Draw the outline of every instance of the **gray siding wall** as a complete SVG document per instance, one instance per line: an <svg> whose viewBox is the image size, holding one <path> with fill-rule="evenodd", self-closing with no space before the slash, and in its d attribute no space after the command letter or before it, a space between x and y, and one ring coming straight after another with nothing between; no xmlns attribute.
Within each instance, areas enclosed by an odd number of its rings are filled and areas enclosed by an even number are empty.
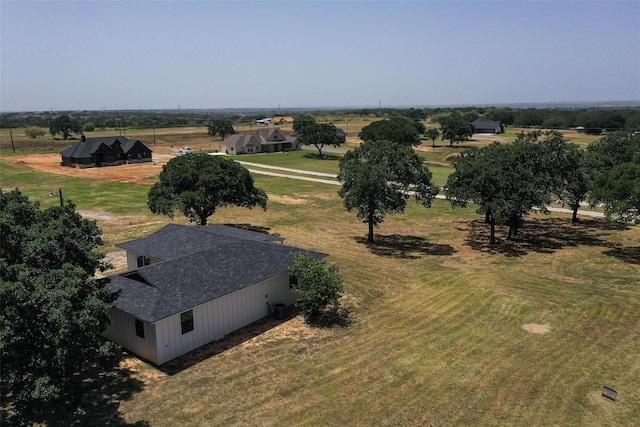
<svg viewBox="0 0 640 427"><path fill-rule="evenodd" d="M135 327L135 317L132 316L114 307L110 311L111 324L101 335L110 340L120 345L126 349L154 363L158 364L157 356L156 333L154 325L144 322L145 338L137 337Z"/></svg>
<svg viewBox="0 0 640 427"><path fill-rule="evenodd" d="M278 303L291 304L295 302L295 295L289 288L288 273L280 275L224 296L193 308L194 330L183 335L181 331L180 313L161 320L155 323L155 327L157 343L157 364L162 364L212 341L221 339L226 335L270 314L268 304L274 305Z"/></svg>

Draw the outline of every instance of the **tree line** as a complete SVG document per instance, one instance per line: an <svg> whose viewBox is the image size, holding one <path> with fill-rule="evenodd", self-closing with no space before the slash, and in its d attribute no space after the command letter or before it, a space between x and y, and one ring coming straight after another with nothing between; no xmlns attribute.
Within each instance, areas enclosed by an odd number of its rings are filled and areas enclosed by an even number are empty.
<svg viewBox="0 0 640 427"><path fill-rule="evenodd" d="M550 108L480 107L469 106L467 107L351 109L315 110L302 111L298 110L254 111L211 111L202 110L174 111L97 111L51 112L20 112L0 114L0 128L17 128L33 126L48 128L51 120L60 115L66 115L83 126L91 122L96 128L150 128L154 126L159 128L193 126L207 126L208 120L212 118L244 123L275 115L295 115L307 114L312 116L325 115L378 118L406 117L417 121L429 119L438 123L441 118L457 113L468 123L480 117L498 121L508 126L526 127L535 126L550 129L567 129L581 126L587 129L626 130L640 130L640 107Z"/></svg>

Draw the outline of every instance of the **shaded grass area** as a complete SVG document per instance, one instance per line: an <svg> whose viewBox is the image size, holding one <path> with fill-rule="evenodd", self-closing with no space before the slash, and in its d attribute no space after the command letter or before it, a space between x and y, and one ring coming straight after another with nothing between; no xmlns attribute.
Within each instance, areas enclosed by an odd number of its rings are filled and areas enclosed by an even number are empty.
<svg viewBox="0 0 640 427"><path fill-rule="evenodd" d="M256 175L255 182L271 196L267 211L225 207L210 218L212 223L242 224L282 236L288 244L328 253L346 279L343 303L351 312L349 328L308 328L299 317L259 330L168 375L159 369L131 393L114 397L119 413L111 412L115 423L148 423L155 426L254 425L633 425L640 416L640 323L639 255L640 227L624 226L602 219L589 219L572 226L569 215L528 216L517 241L506 242L506 229L498 229L498 245L488 246L488 227L472 208L452 209L446 201L436 200L430 210L409 202L405 216L390 216L376 231L376 243L366 244L367 225L345 210L334 186ZM141 235L170 221L147 213L143 196L149 188L117 184L116 188L137 200L124 215L115 212L120 204L110 207L109 187L94 187L95 197L105 197L98 204L88 194L83 203L114 213L111 222L98 220L109 242L124 236L121 228ZM8 180L13 183L28 178L22 187L27 195L39 193L50 176L15 178L27 169L17 164ZM618 390L619 400L615 405L599 397L603 384ZM548 324L550 332L541 336L523 330L523 323ZM71 185L72 178L60 176L62 186ZM134 217L142 218L139 226L127 224Z"/></svg>

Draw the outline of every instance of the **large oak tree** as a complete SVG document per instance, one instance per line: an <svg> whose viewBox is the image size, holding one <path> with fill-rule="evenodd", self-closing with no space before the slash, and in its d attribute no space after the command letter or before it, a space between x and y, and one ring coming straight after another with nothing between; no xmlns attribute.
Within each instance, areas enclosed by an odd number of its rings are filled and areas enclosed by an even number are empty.
<svg viewBox="0 0 640 427"><path fill-rule="evenodd" d="M368 224L368 242L374 242L374 226L384 222L386 214L403 213L407 202L411 195L425 207L430 207L431 202L440 189L431 182L432 175L428 168L410 146L387 141L365 141L362 145L346 153L339 163L340 171L337 179L343 184L338 194L344 199L344 204L348 211L357 210L357 216Z"/></svg>
<svg viewBox="0 0 640 427"><path fill-rule="evenodd" d="M206 154L191 154L191 155L175 157L166 164L159 176L159 182L153 185L148 194L148 206L153 213L167 215L172 219L176 208L191 221L201 225L206 225L208 218L219 208L227 206L236 206L250 208L259 206L266 210L267 196L263 190L256 188L249 171L233 160L219 156L213 156Z"/></svg>
<svg viewBox="0 0 640 427"><path fill-rule="evenodd" d="M87 377L89 368L97 365L105 369L113 367L119 354L117 346L97 336L109 325L108 311L116 298L104 282L94 279L95 270L103 271L108 267L103 261L103 256L94 250L102 243L97 223L82 218L71 203L42 210L18 191L8 193L0 193L0 297L2 304L0 319L2 367L1 381L4 405L9 403L19 423L24 423L49 421L77 408L83 396L83 382Z"/></svg>
<svg viewBox="0 0 640 427"><path fill-rule="evenodd" d="M603 204L606 215L626 220L640 220L640 134L634 133L617 132L607 135L601 139L589 145L587 149L587 162L589 166L590 174L592 181L592 186L588 199L593 204Z"/></svg>

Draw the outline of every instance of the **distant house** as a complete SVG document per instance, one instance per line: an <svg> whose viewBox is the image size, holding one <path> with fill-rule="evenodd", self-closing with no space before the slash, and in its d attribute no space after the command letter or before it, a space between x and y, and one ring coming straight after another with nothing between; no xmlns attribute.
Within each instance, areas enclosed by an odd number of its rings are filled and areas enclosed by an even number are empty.
<svg viewBox="0 0 640 427"><path fill-rule="evenodd" d="M299 149L297 141L297 137L285 134L278 128L270 128L268 129L261 129L252 133L244 133L232 135L223 140L220 144L220 151L232 155L252 153L269 153L295 150Z"/></svg>
<svg viewBox="0 0 640 427"><path fill-rule="evenodd" d="M87 139L83 136L81 140L74 145L64 150L61 154L62 157L61 166L83 168L118 165L127 163L152 162L152 151L139 140L132 140L122 136L91 138Z"/></svg>
<svg viewBox="0 0 640 427"><path fill-rule="evenodd" d="M287 116L276 116L271 119L271 123L275 125L288 125L293 124L294 120L293 117Z"/></svg>
<svg viewBox="0 0 640 427"><path fill-rule="evenodd" d="M474 133L493 133L497 134L504 133L504 125L500 122L486 119L482 118L479 118L472 122L474 129Z"/></svg>
<svg viewBox="0 0 640 427"><path fill-rule="evenodd" d="M160 365L269 315L273 306L287 307L296 301L287 269L294 261L294 254L307 252L302 249L282 244L283 239L276 236L220 225L192 226L170 224L146 237L117 245L127 251L128 272L109 276L111 289L119 295L110 313L111 323L102 335L145 359ZM317 252L308 252L319 259L327 255Z"/></svg>

